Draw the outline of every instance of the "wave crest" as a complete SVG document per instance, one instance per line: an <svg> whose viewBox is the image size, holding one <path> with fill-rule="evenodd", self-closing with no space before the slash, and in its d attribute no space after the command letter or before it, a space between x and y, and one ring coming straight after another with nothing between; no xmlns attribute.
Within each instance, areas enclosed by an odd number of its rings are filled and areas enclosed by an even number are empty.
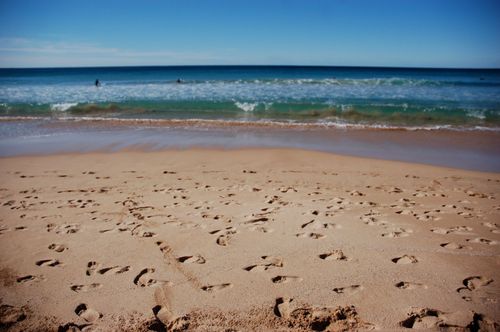
<svg viewBox="0 0 500 332"><path fill-rule="evenodd" d="M69 110L69 109L78 105L78 103L56 103L51 105L50 104L50 109L53 111L63 112Z"/></svg>
<svg viewBox="0 0 500 332"><path fill-rule="evenodd" d="M258 105L258 103L242 102L235 102L235 105L240 109L246 112L250 112L254 111L254 110Z"/></svg>

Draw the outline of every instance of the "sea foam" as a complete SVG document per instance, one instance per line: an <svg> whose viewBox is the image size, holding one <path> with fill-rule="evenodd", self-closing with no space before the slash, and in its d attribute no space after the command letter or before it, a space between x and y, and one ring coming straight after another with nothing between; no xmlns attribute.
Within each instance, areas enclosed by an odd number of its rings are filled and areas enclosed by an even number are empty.
<svg viewBox="0 0 500 332"><path fill-rule="evenodd" d="M238 108L244 110L242 111L249 112L254 111L254 110L258 105L258 103L240 102L235 102L235 104Z"/></svg>
<svg viewBox="0 0 500 332"><path fill-rule="evenodd" d="M53 111L57 111L62 112L66 111L71 108L78 105L78 103L57 103L51 105L50 108Z"/></svg>

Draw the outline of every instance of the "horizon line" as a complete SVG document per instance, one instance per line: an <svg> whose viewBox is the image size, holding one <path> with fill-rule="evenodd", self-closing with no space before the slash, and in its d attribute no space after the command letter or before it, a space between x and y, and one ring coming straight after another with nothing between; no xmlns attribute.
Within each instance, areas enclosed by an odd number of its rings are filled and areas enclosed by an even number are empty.
<svg viewBox="0 0 500 332"><path fill-rule="evenodd" d="M299 67L322 68L369 68L392 69L432 69L459 70L500 70L500 67L447 67L415 66L389 66L357 65L310 65L288 64L283 64L279 65L275 64L226 64L228 65L220 64L189 64L187 65L118 65L110 66L106 65L86 66L45 66L37 67L33 66L19 67L0 67L0 70L19 69L27 69L25 70L34 69L87 69L110 68L140 68L177 67Z"/></svg>

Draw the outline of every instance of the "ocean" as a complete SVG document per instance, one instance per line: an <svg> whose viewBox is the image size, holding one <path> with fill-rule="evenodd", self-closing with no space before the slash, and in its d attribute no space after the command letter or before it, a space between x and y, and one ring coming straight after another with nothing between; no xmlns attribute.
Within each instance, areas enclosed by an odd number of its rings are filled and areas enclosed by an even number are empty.
<svg viewBox="0 0 500 332"><path fill-rule="evenodd" d="M0 156L97 151L116 151L133 148L144 150L201 148L299 148L374 158L388 159L495 172L500 172L500 70L424 69L396 68L268 66L184 66L180 67L127 67L28 69L0 69Z"/></svg>
<svg viewBox="0 0 500 332"><path fill-rule="evenodd" d="M0 117L4 120L37 118L69 121L90 119L94 121L120 121L152 120L167 124L171 121L186 121L194 125L215 122L222 125L241 124L253 125L358 127L423 129L496 130L500 129L500 70L428 69L398 68L268 66L181 66L177 67L125 67L26 69L0 69ZM96 78L102 84L98 87L94 85Z"/></svg>

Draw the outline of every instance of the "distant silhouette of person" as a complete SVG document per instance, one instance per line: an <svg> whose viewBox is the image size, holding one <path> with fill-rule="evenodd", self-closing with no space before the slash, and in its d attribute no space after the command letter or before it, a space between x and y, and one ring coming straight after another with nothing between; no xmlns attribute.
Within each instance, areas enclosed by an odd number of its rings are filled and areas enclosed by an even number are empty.
<svg viewBox="0 0 500 332"><path fill-rule="evenodd" d="M178 84L182 83L182 81L179 77L176 81L177 85Z"/></svg>
<svg viewBox="0 0 500 332"><path fill-rule="evenodd" d="M99 79L96 79L95 82L95 86L98 87L102 84L100 82Z"/></svg>

